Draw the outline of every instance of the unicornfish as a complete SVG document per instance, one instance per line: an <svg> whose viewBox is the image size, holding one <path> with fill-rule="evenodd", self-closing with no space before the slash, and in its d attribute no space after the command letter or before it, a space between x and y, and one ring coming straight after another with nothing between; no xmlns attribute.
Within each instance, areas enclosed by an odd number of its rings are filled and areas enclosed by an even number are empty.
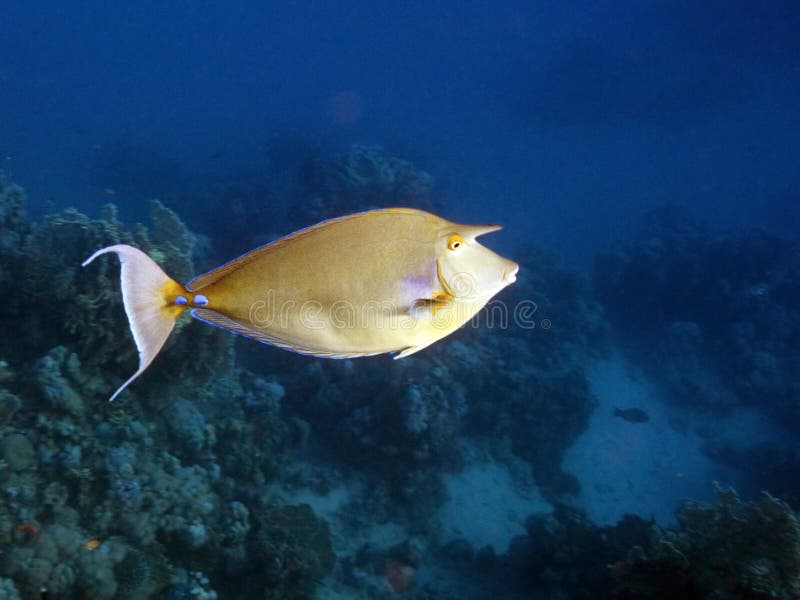
<svg viewBox="0 0 800 600"><path fill-rule="evenodd" d="M115 245L99 249L83 263L84 267L101 255L114 252L119 257L122 299L139 357L139 369L112 394L110 401L147 369L169 336L178 317L188 308L194 318L244 336L288 350L319 357L347 358L397 352L395 359L408 356L449 335L470 320L498 292L514 281L519 266L478 243L476 237L502 228L497 225L460 225L419 209L391 208L364 212L325 221L259 247L182 285L170 278L147 254L129 245Z"/></svg>

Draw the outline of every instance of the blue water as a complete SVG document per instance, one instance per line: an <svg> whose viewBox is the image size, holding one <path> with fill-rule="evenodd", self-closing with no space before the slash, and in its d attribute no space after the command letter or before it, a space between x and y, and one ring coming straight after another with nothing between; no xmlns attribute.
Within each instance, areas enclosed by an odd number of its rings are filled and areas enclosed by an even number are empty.
<svg viewBox="0 0 800 600"><path fill-rule="evenodd" d="M612 2L200 3L4 2L0 43L0 252L0 325L0 598L182 598L419 597L703 597L715 592L743 598L759 586L782 595L799 583L800 555L758 577L708 588L707 566L698 558L674 589L627 555L631 547L645 544L644 523L617 525L627 513L675 530L686 556L702 545L674 512L683 499L715 503L714 481L737 487L743 502L760 502L762 489L790 504L780 525L752 518L752 530L797 535L790 513L799 506L797 437L800 432L800 247L797 234L800 217L800 8L793 2L624 1ZM179 332L142 381L110 408L104 400L136 368L111 259L89 275L76 266L101 245L130 242L150 252L182 282L270 240L326 218L397 204L419 207L460 223L503 223L506 229L480 239L521 266L517 282L496 296L511 312L530 301L536 308L530 321L467 328L404 361L380 357L340 362L303 357L218 333L195 321ZM745 543L719 559L732 571L750 573L784 547L744 556ZM117 205L119 225L98 222L107 203ZM330 548L304 546L312 528ZM175 212L151 217L153 198ZM150 228L149 237L131 233L138 221ZM151 573L131 584L122 572ZM555 559L548 543L571 551Z"/></svg>

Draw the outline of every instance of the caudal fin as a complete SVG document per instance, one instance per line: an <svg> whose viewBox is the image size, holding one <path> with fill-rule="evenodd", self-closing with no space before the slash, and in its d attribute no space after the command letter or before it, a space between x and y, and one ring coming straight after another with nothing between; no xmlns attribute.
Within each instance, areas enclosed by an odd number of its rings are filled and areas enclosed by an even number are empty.
<svg viewBox="0 0 800 600"><path fill-rule="evenodd" d="M118 388L108 401L112 401L148 367L163 346L173 328L177 318L185 308L185 299L181 303L180 298L185 292L184 288L165 274L163 270L146 254L139 249L126 245L114 245L99 250L82 263L83 268L100 255L113 252L118 255L121 265L121 287L124 306L139 355L139 369Z"/></svg>

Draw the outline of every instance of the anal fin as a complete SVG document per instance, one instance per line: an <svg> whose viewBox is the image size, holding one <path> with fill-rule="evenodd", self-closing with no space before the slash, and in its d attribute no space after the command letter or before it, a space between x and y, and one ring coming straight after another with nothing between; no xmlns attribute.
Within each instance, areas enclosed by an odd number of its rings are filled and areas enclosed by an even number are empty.
<svg viewBox="0 0 800 600"><path fill-rule="evenodd" d="M396 359L395 360L407 357L429 346L432 342L427 344L415 346L408 347L403 350L392 358Z"/></svg>

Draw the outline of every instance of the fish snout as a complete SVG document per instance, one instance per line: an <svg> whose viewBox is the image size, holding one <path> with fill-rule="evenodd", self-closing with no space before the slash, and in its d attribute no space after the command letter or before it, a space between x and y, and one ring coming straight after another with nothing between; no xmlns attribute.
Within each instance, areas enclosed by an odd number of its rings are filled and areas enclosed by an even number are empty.
<svg viewBox="0 0 800 600"><path fill-rule="evenodd" d="M511 263L506 268L503 273L503 281L508 284L514 283L516 280L516 275L519 270L519 266L515 263Z"/></svg>

